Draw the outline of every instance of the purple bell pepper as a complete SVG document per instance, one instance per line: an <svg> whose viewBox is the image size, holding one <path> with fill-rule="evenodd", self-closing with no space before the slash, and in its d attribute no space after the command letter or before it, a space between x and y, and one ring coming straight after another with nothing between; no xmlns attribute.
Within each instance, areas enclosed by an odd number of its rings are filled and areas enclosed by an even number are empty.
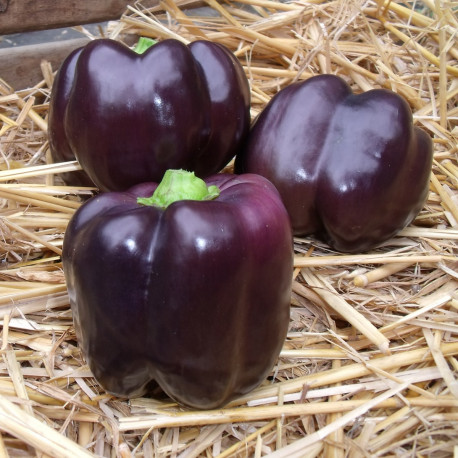
<svg viewBox="0 0 458 458"><path fill-rule="evenodd" d="M255 121L244 149L236 156L235 169L237 173L255 173L265 176L277 187L290 216L294 234L298 236L314 234L325 240L335 249L344 252L357 252L369 250L389 239L413 220L422 208L428 193L433 150L431 137L413 124L410 108L402 97L389 90L377 89L355 95L341 77L330 75L320 75L287 87L274 96Z"/></svg>
<svg viewBox="0 0 458 458"><path fill-rule="evenodd" d="M175 171L166 173L160 185L152 183L141 184L124 192L108 192L95 196L82 205L71 220L64 239L63 262L78 342L95 377L107 391L119 396L132 397L147 394L154 380L171 397L181 403L197 408L216 408L253 389L263 381L272 369L284 342L288 326L293 264L293 243L289 217L274 186L260 175L215 174L204 181L187 172Z"/></svg>
<svg viewBox="0 0 458 458"><path fill-rule="evenodd" d="M223 45L203 40L195 41L187 46L177 40L169 39L134 51L122 43L108 39L98 39L71 53L62 65L54 83L50 101L49 124L49 137L51 153L56 162L76 158L91 180L103 191L123 191L136 184L149 181L159 182L167 169L184 169L193 171L201 178L218 172L232 159L248 133L250 120L250 92L247 78L237 58Z"/></svg>

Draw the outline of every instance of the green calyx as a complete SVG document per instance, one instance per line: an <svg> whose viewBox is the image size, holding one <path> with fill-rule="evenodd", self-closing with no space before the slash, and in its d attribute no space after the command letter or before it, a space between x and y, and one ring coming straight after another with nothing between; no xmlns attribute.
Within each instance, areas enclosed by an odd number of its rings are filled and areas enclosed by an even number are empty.
<svg viewBox="0 0 458 458"><path fill-rule="evenodd" d="M195 176L194 172L190 172L183 170L167 170L158 186L151 197L146 198L138 197L137 202L142 205L155 206L165 209L174 202L182 200L190 200L201 201L212 200L218 197L220 193L219 187L211 185L207 187L206 183L201 179Z"/></svg>
<svg viewBox="0 0 458 458"><path fill-rule="evenodd" d="M152 39L145 37L140 37L134 49L134 51L138 54L142 54L151 47L155 45L156 41Z"/></svg>

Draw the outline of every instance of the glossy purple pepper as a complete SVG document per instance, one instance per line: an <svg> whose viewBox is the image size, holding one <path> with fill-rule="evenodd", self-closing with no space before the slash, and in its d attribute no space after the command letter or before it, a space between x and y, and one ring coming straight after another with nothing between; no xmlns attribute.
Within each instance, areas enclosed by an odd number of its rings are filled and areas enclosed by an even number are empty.
<svg viewBox="0 0 458 458"><path fill-rule="evenodd" d="M250 120L250 95L248 82L240 63L226 47L216 43L200 40L187 45L172 39L159 42L140 55L118 41L107 39L97 39L71 54L63 64L56 78L51 95L50 106L49 136L51 152L55 161L67 160L76 157L83 169L95 184L103 191L120 191L145 181L160 181L166 169L181 168L194 171L198 177L206 177L221 170L234 156L248 132Z"/></svg>
<svg viewBox="0 0 458 458"><path fill-rule="evenodd" d="M341 77L330 75L320 75L287 87L274 96L254 123L245 148L236 156L235 169L237 173L255 173L265 176L276 186L288 211L295 236L314 234L326 240L334 249L345 252L360 252L373 248L390 238L414 219L421 209L427 196L432 160L432 141L425 131L413 126L411 111L406 101L390 90L378 89L355 95Z"/></svg>
<svg viewBox="0 0 458 458"><path fill-rule="evenodd" d="M147 394L152 382L156 381L168 395L179 402L197 408L216 408L253 389L263 381L271 370L283 345L288 326L293 262L292 234L287 213L275 188L263 177L249 174L243 175L218 174L205 179L206 185L219 187L219 195L211 200L179 200L165 208L137 203L137 196L150 196L158 185L151 183L141 184L125 192L102 193L88 200L74 215L65 234L63 249L63 263L78 341L95 377L106 390L116 395L132 397Z"/></svg>

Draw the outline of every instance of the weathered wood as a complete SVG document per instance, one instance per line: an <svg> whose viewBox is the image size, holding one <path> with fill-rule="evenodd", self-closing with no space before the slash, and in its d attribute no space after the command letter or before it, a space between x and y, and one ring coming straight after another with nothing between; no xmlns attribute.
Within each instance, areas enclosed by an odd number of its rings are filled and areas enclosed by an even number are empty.
<svg viewBox="0 0 458 458"><path fill-rule="evenodd" d="M0 35L29 31L72 26L105 21L119 19L126 9L127 5L133 0L31 0L0 0ZM157 3L157 1L151 1L151 5ZM146 5L150 4L147 0Z"/></svg>
<svg viewBox="0 0 458 458"><path fill-rule="evenodd" d="M79 39L67 40L57 42L23 46L15 48L8 48L0 49L0 77L16 90L22 89L33 86L41 81L43 77L40 66L40 61L45 60L50 62L54 70L58 69L61 63L71 51L87 43L90 39L84 38Z"/></svg>

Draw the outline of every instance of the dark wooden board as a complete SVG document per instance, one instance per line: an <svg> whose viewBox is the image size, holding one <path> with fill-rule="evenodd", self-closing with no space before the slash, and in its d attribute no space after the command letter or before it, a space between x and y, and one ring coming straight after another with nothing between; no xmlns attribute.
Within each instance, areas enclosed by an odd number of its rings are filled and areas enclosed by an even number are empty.
<svg viewBox="0 0 458 458"><path fill-rule="evenodd" d="M34 30L40 30L72 26L93 23L119 19L126 9L128 4L133 2L128 0L0 0L0 35L16 33Z"/></svg>

